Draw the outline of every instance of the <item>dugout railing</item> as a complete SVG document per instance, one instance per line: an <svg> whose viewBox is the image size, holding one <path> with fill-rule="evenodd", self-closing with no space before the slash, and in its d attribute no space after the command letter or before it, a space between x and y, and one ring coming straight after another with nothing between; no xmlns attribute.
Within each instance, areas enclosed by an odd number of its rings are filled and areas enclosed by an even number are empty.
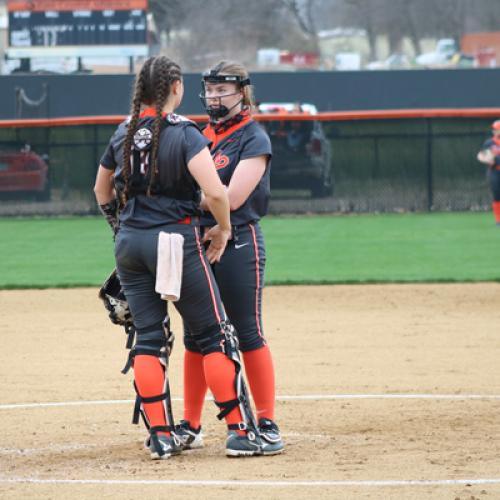
<svg viewBox="0 0 500 500"><path fill-rule="evenodd" d="M383 212L406 211L488 210L490 203L490 196L485 179L485 168L476 161L477 150L488 136L491 122L500 116L500 109L444 109L319 113L315 115L300 113L275 113L254 115L270 134L274 154L271 179L272 194L271 213ZM97 214L92 189L99 159L122 115L72 118L8 120L0 121L0 216L24 215ZM32 159L35 155L48 165L48 174L38 170ZM190 116L195 121L205 123L206 116ZM47 177L42 193L40 183Z"/></svg>

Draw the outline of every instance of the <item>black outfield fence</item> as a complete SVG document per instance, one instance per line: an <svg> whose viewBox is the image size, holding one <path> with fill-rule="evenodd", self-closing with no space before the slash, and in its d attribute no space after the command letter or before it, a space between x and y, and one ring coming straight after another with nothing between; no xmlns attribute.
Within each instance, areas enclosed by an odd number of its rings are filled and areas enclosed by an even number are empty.
<svg viewBox="0 0 500 500"><path fill-rule="evenodd" d="M271 213L385 212L402 211L489 210L490 197L485 178L485 168L476 161L477 151L488 136L491 121L500 115L500 109L484 110L471 109L467 110L414 110L383 112L255 115L270 135L274 152L271 180L272 194ZM117 124L123 117L110 116L65 119L0 121L0 216L33 215L97 214L92 190L99 159ZM194 116L200 122L204 117Z"/></svg>
<svg viewBox="0 0 500 500"><path fill-rule="evenodd" d="M379 71L311 71L289 72L256 72L251 75L257 98L262 102L312 102L320 112L345 111L417 109L444 108L448 109L487 108L500 107L500 95L498 91L500 68L470 69L403 70ZM90 74L58 75L15 74L0 76L0 120L24 118L54 118L65 117L127 114L133 85L134 75L96 75ZM189 73L184 75L185 91L182 106L178 111L182 114L195 114L204 112L199 99L201 75Z"/></svg>

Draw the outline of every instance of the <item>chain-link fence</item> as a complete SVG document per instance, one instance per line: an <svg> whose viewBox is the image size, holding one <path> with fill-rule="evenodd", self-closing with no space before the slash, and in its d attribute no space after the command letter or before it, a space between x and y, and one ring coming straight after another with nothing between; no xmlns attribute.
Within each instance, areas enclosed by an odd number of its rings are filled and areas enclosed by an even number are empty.
<svg viewBox="0 0 500 500"><path fill-rule="evenodd" d="M258 117L270 135L273 146L273 158L271 180L272 194L271 213L302 213L400 211L485 210L490 206L490 196L485 179L485 170L476 160L477 151L488 136L491 119L469 117L447 118L372 119L336 121L318 117ZM92 189L99 160L116 126L101 120L97 123L59 125L53 120L42 127L40 123L14 122L0 128L0 215L23 215L90 214L97 213Z"/></svg>

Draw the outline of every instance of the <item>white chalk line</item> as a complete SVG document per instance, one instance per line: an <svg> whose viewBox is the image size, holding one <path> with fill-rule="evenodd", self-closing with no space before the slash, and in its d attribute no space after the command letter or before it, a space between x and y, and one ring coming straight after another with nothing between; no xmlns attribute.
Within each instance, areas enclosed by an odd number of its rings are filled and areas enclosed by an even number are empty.
<svg viewBox="0 0 500 500"><path fill-rule="evenodd" d="M284 395L275 397L279 401L295 401L318 400L336 400L391 399L417 399L440 400L500 400L500 395L464 394L427 394L422 394L326 394ZM57 402L4 404L0 405L0 410L53 407L84 406L91 405L106 405L131 404L136 400L92 400L84 401L69 401ZM172 401L182 401L181 397L173 397ZM207 398L207 400L212 400L212 398Z"/></svg>
<svg viewBox="0 0 500 500"><path fill-rule="evenodd" d="M181 486L202 486L245 487L251 486L276 487L344 487L348 486L367 487L412 486L452 486L493 485L500 484L500 478L468 479L416 480L292 480L286 481L258 480L254 481L246 480L109 480L87 479L49 479L27 478L0 478L0 483L56 484L85 485L158 485Z"/></svg>
<svg viewBox="0 0 500 500"><path fill-rule="evenodd" d="M72 451L91 448L96 448L100 445L96 444L66 444L62 445L53 445L44 447L36 448L0 448L0 455L33 455L38 454L59 452Z"/></svg>
<svg viewBox="0 0 500 500"><path fill-rule="evenodd" d="M61 445L53 445L36 448L12 448L0 447L0 456L3 455L7 456L12 455L24 456L41 455L45 453L53 454L63 452L68 452L86 449L94 449L100 446L97 444L63 444ZM305 435L297 432L281 433L283 438L300 438L300 440L315 439L330 440L334 440L333 436L326 434L309 434Z"/></svg>

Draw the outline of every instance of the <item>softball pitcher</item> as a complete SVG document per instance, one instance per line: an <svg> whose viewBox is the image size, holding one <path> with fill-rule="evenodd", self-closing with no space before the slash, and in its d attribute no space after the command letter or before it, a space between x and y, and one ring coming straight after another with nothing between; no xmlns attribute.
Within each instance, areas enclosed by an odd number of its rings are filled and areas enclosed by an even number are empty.
<svg viewBox="0 0 500 500"><path fill-rule="evenodd" d="M496 224L500 227L500 120L496 120L492 125L492 137L485 142L482 147L477 156L477 159L482 163L488 165L487 173L487 177L490 189L493 197L492 208Z"/></svg>
<svg viewBox="0 0 500 500"><path fill-rule="evenodd" d="M250 112L253 102L252 90L248 73L244 67L238 63L222 61L203 75L201 99L211 121L203 133L211 142L210 150L219 176L227 190L231 211L232 237L223 256L212 267L227 314L236 330L245 365L245 370L256 407L260 434L267 446L264 454L278 454L284 449L279 429L274 421L275 399L275 381L272 357L264 335L262 321L262 292L264 283L265 247L259 220L267 214L270 191L270 165L272 153L270 140L263 128L252 119ZM191 330L186 323L185 331L184 398L184 417L178 433L186 449L202 447L200 419L207 386L202 367L203 359ZM203 215L200 223L207 232L205 238L209 241L211 228L216 222L214 214L207 205L206 200L202 200Z"/></svg>
<svg viewBox="0 0 500 500"><path fill-rule="evenodd" d="M104 214L116 232L115 253L118 275L133 317L137 339L132 355L136 391L146 425L150 433L148 444L152 459L163 459L181 453L180 443L174 432L174 423L167 413L165 401L169 396L166 388L165 351L171 338L167 331L168 319L166 304L155 290L159 232L174 233L184 236L180 299L174 304L191 332L191 340L200 356L200 369L228 425L226 453L232 457L262 450L257 432L249 432L242 395L238 391L242 381L237 378L239 367L234 361L233 337L222 306L219 291L209 264L220 260L231 232L228 197L218 176L208 148L209 140L202 135L195 124L173 112L180 104L183 94L182 74L178 65L164 56L148 58L137 77L131 107L131 117L120 125L112 137L99 166L95 188L96 198ZM201 186L207 204L217 223L205 234L210 241L206 254L201 239L198 219ZM121 201L118 219L116 197Z"/></svg>

